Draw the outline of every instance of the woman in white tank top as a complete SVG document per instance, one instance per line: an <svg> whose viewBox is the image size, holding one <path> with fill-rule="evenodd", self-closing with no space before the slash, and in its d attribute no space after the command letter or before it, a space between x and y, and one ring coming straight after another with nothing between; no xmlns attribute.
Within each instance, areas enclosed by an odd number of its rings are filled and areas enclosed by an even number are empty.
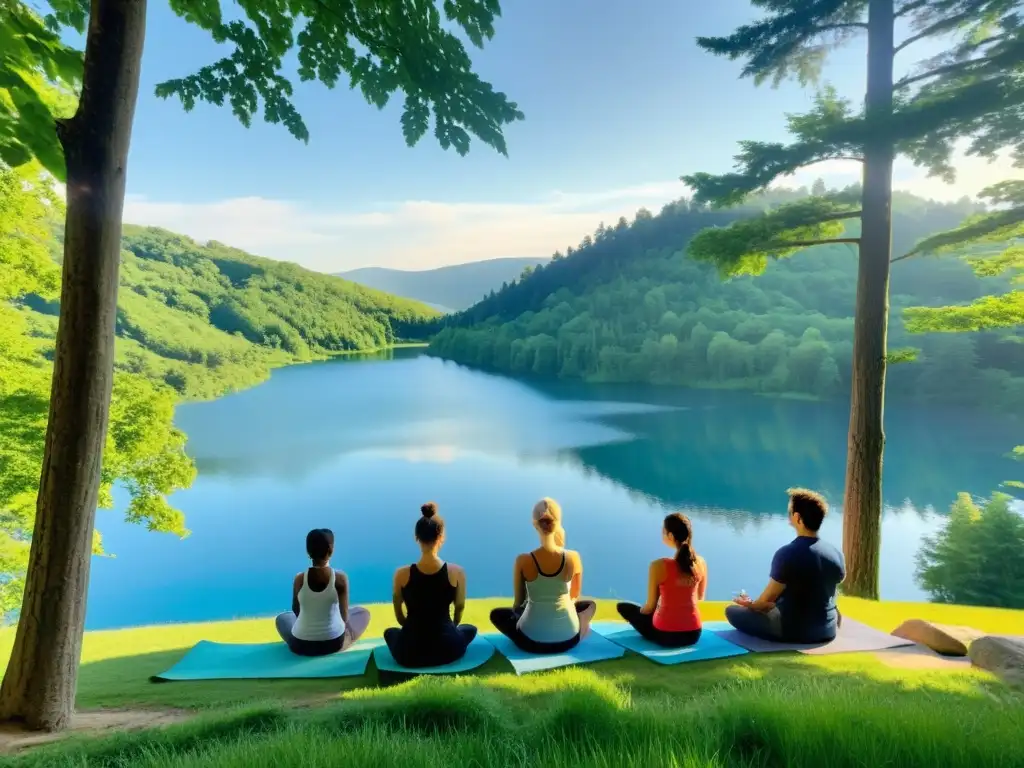
<svg viewBox="0 0 1024 768"><path fill-rule="evenodd" d="M589 632L589 624L596 612L596 604L592 601L578 599L582 589L582 563L578 552L564 549L565 539L560 506L553 499L545 498L536 504L533 511L533 522L540 538L540 546L532 552L519 555L515 564L514 603L513 608L499 608L491 612L491 623L523 650L530 653L562 653L574 647Z"/></svg>
<svg viewBox="0 0 1024 768"><path fill-rule="evenodd" d="M348 579L344 573L331 568L329 561L334 549L334 535L329 529L314 529L306 536L306 548L313 565L307 571L297 574L293 583L292 610L281 614L276 619L276 628L293 653L306 656L318 656L338 652L348 647L364 633L371 618L366 608L348 606Z"/></svg>

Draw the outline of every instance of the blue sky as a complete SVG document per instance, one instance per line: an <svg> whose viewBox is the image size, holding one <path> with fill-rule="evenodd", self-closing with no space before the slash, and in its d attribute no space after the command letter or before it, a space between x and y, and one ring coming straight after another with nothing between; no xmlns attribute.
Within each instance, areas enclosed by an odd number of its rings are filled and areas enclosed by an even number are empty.
<svg viewBox="0 0 1024 768"><path fill-rule="evenodd" d="M155 83L188 74L224 54L205 32L178 19L164 3L151 3L140 95L129 167L126 221L164 226L203 239L217 239L262 255L296 261L316 270L335 271L370 265L417 269L493 257L546 255L578 240L597 226L645 205L654 209L686 192L678 177L686 172L728 170L739 139L784 139L784 113L805 110L813 95L790 83L775 90L738 79L740 65L699 51L694 41L697 35L724 34L753 16L748 0L715 0L705 3L670 0L507 0L494 41L473 55L479 73L518 102L527 119L507 129L508 159L477 142L466 158L440 150L430 133L413 149L405 147L399 124L400 98L380 112L344 86L331 91L316 82L297 85L296 102L312 134L308 145L295 140L282 127L257 123L245 130L228 109L202 104L186 115L177 101L156 99ZM975 162L953 190L901 167L898 185L946 199L973 192L998 173ZM863 41L833 54L826 79L854 98L863 92ZM857 170L839 163L797 177L796 185L821 175L836 183L853 180Z"/></svg>

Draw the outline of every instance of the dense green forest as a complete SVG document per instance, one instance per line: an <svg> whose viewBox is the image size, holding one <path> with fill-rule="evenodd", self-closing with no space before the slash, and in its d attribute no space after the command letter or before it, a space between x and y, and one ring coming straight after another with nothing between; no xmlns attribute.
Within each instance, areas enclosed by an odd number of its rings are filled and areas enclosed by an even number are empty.
<svg viewBox="0 0 1024 768"><path fill-rule="evenodd" d="M191 483L196 471L184 451L185 435L173 427L174 406L180 400L214 397L262 381L273 367L349 351L374 349L402 340L425 339L439 314L419 303L394 297L291 264L262 259L216 243L204 245L163 230L126 226L124 232L117 319L117 363L107 446L105 450L100 504L110 507L113 484L118 480L132 496L126 516L155 530L187 534L181 514L167 505L166 495ZM0 443L0 615L18 603L20 596L42 460L57 319L62 245L59 232L63 204L35 168L13 170L0 167L0 433L5 437Z"/></svg>
<svg viewBox="0 0 1024 768"><path fill-rule="evenodd" d="M849 393L857 255L848 245L818 246L770 264L764 275L721 279L712 267L686 257L688 239L707 226L723 226L759 209L807 195L806 190L776 191L738 209L712 210L681 201L668 205L656 216L642 209L631 224L622 218L615 227L603 227L543 267L530 271L468 310L446 320L446 328L431 341L431 353L466 364L508 373L614 382L626 381L744 389L791 396L844 397ZM1024 412L1024 343L1011 330L967 335L943 334L909 335L899 314L904 307L961 304L1008 288L1008 277L979 277L962 259L913 259L894 264L890 295L893 313L888 342L895 358L912 347L918 350L916 362L892 368L887 389L891 396L967 405L981 404L1011 413ZM952 228L982 208L968 201L944 205L898 193L894 213L894 253L906 252L925 235Z"/></svg>

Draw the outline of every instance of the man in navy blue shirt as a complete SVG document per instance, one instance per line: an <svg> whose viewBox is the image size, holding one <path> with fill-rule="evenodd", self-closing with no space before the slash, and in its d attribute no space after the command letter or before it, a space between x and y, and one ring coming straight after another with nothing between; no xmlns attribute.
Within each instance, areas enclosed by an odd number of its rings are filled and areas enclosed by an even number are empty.
<svg viewBox="0 0 1024 768"><path fill-rule="evenodd" d="M836 592L846 575L843 555L833 546L819 539L818 532L828 509L827 501L819 494L805 489L790 489L789 494L788 520L798 537L777 551L772 560L769 583L759 598L753 600L745 596L737 597L726 610L726 618L736 630L764 639L798 643L820 643L834 639L841 619L835 601Z"/></svg>

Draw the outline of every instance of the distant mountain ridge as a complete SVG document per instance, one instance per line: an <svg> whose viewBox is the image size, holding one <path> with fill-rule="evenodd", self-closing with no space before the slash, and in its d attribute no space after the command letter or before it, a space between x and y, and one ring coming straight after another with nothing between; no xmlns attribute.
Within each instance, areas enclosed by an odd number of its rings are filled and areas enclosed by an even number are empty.
<svg viewBox="0 0 1024 768"><path fill-rule="evenodd" d="M468 308L479 301L491 292L499 290L503 284L519 278L525 268L547 263L550 259L546 257L528 257L524 258L503 258L467 263L420 271L410 271L376 267L370 267L335 273L338 277L397 296L417 300L441 310L460 311Z"/></svg>

